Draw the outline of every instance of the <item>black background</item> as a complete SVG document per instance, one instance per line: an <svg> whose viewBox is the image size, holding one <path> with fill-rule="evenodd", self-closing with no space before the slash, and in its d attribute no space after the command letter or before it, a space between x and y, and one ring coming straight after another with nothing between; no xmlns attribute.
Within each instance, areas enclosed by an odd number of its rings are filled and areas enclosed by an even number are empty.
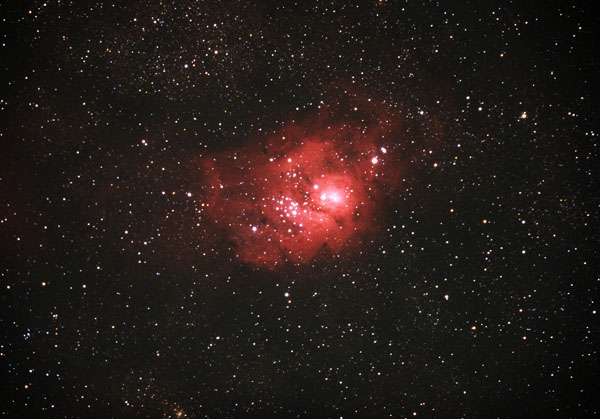
<svg viewBox="0 0 600 419"><path fill-rule="evenodd" d="M576 2L263 2L47 2L4 3L1 24L0 173L1 413L19 417L230 416L427 416L592 416L598 413L598 363L597 174L598 14ZM385 223L379 239L365 244L362 255L267 271L238 263L228 246L202 247L210 232L196 228L198 202L185 194L196 181L190 163L200 155L225 150L319 113L320 105L344 107L344 87L349 86L401 115L410 130L389 143L415 153L402 167L403 187L380 210Z"/></svg>

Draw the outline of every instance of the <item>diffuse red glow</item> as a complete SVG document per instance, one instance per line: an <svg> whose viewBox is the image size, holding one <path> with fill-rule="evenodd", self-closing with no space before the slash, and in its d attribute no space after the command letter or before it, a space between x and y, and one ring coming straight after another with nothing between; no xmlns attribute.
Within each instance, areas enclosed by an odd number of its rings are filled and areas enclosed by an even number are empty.
<svg viewBox="0 0 600 419"><path fill-rule="evenodd" d="M199 160L200 177L198 196L203 197L197 203L201 208L201 216L205 221L220 227L223 239L231 243L238 258L252 264L273 269L287 262L306 263L321 255L352 255L362 248L364 238L376 229L379 208L385 200L384 190L395 190L399 180L399 169L380 123L373 126L345 124L326 126L313 123L289 125L267 140L249 142L239 149L208 155Z"/></svg>

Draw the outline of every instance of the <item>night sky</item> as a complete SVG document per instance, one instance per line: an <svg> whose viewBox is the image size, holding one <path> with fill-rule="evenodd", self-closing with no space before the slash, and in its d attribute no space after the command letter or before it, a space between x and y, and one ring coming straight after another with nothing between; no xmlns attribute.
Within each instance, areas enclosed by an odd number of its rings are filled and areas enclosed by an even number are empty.
<svg viewBox="0 0 600 419"><path fill-rule="evenodd" d="M141 1L105 2L49 0L4 4L1 12L0 169L0 415L11 417L590 417L600 414L598 344L598 160L598 15L589 3L554 2L248 1Z"/></svg>

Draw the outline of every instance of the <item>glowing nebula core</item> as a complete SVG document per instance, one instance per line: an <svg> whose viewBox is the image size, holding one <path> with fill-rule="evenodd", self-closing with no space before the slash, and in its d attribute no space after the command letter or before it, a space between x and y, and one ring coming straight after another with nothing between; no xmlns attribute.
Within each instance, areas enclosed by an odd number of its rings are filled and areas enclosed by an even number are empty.
<svg viewBox="0 0 600 419"><path fill-rule="evenodd" d="M379 211L386 193L397 191L400 173L390 144L386 144L385 125L379 121L369 126L363 123L344 123L333 126L317 121L310 121L302 124L289 124L279 132L266 139L249 141L245 146L229 151L210 154L199 159L199 195L203 198L201 214L203 218L220 229L223 239L231 244L237 257L245 262L272 269L286 262L298 264L309 262L320 255L351 255L361 248L365 238L377 229Z"/></svg>

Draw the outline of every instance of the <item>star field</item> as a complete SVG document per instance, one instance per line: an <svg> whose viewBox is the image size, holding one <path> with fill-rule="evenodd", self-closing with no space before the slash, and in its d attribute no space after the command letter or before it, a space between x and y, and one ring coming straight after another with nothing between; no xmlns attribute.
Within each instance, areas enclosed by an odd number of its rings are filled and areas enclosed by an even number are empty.
<svg viewBox="0 0 600 419"><path fill-rule="evenodd" d="M573 2L412 3L389 1L78 2L59 0L4 5L1 22L0 157L0 322L1 414L8 417L589 417L598 416L598 211L597 150L598 122L597 15L590 5Z"/></svg>

